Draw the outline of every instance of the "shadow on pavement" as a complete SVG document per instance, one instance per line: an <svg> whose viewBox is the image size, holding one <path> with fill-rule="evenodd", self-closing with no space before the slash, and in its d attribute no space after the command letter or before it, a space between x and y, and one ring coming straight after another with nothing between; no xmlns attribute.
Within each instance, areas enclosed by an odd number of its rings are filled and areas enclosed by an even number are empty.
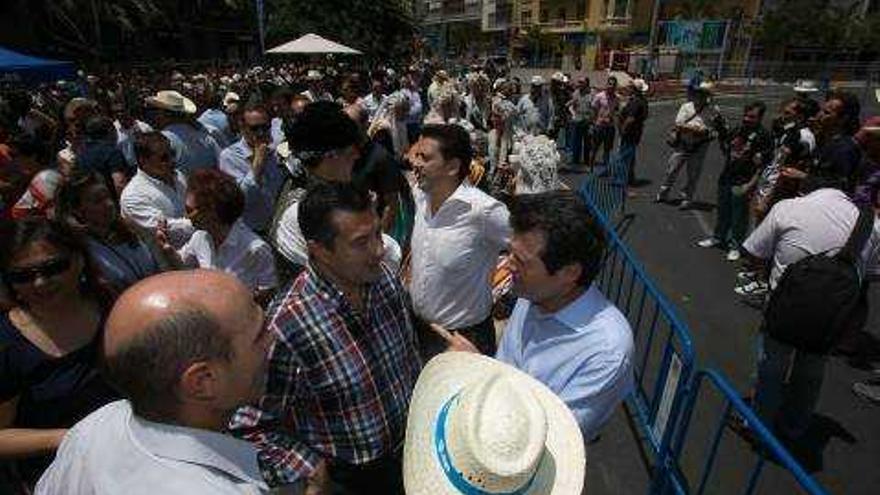
<svg viewBox="0 0 880 495"><path fill-rule="evenodd" d="M801 464L807 472L812 473L822 471L824 467L824 452L831 440L837 438L850 445L856 444L858 440L846 428L833 418L819 414L813 414L809 428L803 437L795 441L788 441L784 442L789 451Z"/></svg>
<svg viewBox="0 0 880 495"><path fill-rule="evenodd" d="M856 369L869 371L875 369L880 361L880 339L873 335L863 330L862 330L847 338L835 352L836 355L846 357L846 361L849 366Z"/></svg>

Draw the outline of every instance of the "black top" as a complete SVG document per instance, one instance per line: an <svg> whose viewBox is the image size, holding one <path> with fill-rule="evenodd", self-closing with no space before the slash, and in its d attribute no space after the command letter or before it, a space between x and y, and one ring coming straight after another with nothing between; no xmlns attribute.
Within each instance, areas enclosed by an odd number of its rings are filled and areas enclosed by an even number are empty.
<svg viewBox="0 0 880 495"><path fill-rule="evenodd" d="M734 185L741 185L749 182L756 172L763 169L769 162L772 157L772 140L769 133L761 125L754 127L738 126L721 144L726 160L721 176L722 181Z"/></svg>
<svg viewBox="0 0 880 495"><path fill-rule="evenodd" d="M626 128L621 130L621 141L630 144L638 144L641 139L645 122L648 117L648 103L644 96L640 94L634 94L629 100L620 112L619 116L621 123L631 116L635 120Z"/></svg>
<svg viewBox="0 0 880 495"><path fill-rule="evenodd" d="M852 189L858 173L862 152L852 137L847 135L837 135L819 149L818 156L815 166L809 173L823 179L837 181L834 185L848 191Z"/></svg>
<svg viewBox="0 0 880 495"><path fill-rule="evenodd" d="M118 172L122 172L128 177L133 176L136 171L131 165L129 165L121 151L112 143L97 141L91 141L87 143L81 155L77 157L77 166L85 170L96 172L103 176L112 185L112 174Z"/></svg>
<svg viewBox="0 0 880 495"><path fill-rule="evenodd" d="M119 397L97 372L97 361L102 331L97 332L92 341L80 349L58 358L48 355L24 337L9 319L8 313L0 314L0 403L19 396L14 428L68 428L93 411ZM20 461L19 468L26 481L34 482L51 461L53 456L44 456Z"/></svg>

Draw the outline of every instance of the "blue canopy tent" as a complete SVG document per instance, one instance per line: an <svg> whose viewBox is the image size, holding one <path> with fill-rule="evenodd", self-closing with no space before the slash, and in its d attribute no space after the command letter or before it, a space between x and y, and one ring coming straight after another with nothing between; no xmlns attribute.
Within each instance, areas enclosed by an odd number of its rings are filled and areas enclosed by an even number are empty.
<svg viewBox="0 0 880 495"><path fill-rule="evenodd" d="M64 79L71 80L75 78L75 67L73 63L29 56L0 47L0 84L30 84Z"/></svg>

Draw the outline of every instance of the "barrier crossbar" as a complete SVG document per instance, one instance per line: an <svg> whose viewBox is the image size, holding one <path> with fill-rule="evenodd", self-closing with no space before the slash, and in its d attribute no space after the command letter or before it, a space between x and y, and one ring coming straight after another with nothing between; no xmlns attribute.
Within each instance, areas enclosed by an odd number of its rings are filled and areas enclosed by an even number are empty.
<svg viewBox="0 0 880 495"><path fill-rule="evenodd" d="M747 476L740 478L745 480L742 493L749 495L755 492L766 464L770 459L782 469L787 471L804 492L813 495L827 495L827 491L809 475L742 399L738 393L720 371L708 369L697 373L682 411L683 415L671 449L667 452L671 457L664 465L654 482L653 493L699 494L706 493L718 459L724 433L728 432L728 438L734 438L739 447L744 447L749 451L748 455L755 457ZM691 490L687 478L682 471L680 459L690 433L692 421L698 400L701 404L711 400L704 391L708 387L722 397L720 407L722 412L711 433L707 450L695 452L694 459L703 459L695 492ZM752 433L752 444L728 429L727 424L734 413L747 423ZM729 481L724 480L725 493L733 493L735 488ZM708 490L712 494L718 490ZM728 455L737 454L735 450ZM732 473L726 473L729 479ZM770 492L779 492L774 489Z"/></svg>

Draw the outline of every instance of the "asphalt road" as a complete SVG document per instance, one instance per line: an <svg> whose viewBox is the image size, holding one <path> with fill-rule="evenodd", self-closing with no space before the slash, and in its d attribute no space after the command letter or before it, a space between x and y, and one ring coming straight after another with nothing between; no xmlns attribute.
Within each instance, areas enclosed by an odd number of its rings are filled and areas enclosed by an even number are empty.
<svg viewBox="0 0 880 495"><path fill-rule="evenodd" d="M723 251L697 248L694 243L710 234L714 223L715 181L722 165L716 144L711 146L697 195L706 206L700 210L680 211L673 206L654 204L652 200L662 177L669 151L663 140L680 102L653 102L644 138L638 154L637 175L646 182L627 203L627 211L632 217L621 227L624 237L660 288L690 327L700 368L721 369L743 395L750 389L756 358L755 346L760 313L742 302L733 292L737 264L725 261ZM807 441L793 450L802 463L832 494L880 494L880 408L862 401L852 394L851 386L856 381L880 376L867 369L858 369L843 359L832 358L827 369L819 403ZM636 442L626 416L621 409L603 433L602 438L588 448L587 489L589 493L646 493L648 474L635 446ZM755 454L729 431L724 435L716 469L707 486L707 493L742 493ZM715 396L699 401L683 456L682 467L694 484L704 460L709 438L720 414L720 402ZM787 474L769 463L758 485L757 493L799 493ZM864 344L874 346L880 342L880 287L871 290L872 313L866 330L871 336ZM736 96L717 99L722 112L736 121L746 100ZM568 176L566 180L575 188L583 176ZM779 101L768 101L768 122Z"/></svg>

